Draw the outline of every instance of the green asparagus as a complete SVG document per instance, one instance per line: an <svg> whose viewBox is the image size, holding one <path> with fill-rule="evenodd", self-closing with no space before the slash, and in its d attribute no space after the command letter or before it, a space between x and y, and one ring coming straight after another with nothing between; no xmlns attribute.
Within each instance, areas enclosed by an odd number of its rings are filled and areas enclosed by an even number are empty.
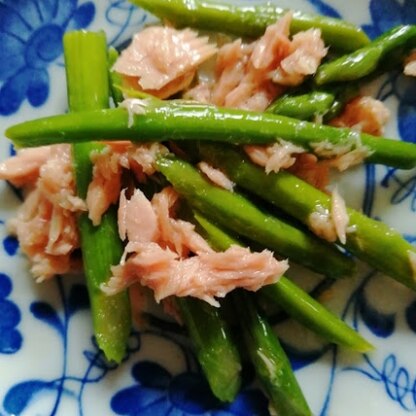
<svg viewBox="0 0 416 416"><path fill-rule="evenodd" d="M190 205L199 210L210 219L214 218L219 224L261 244L275 251L279 254L287 257L316 271L336 278L351 275L354 269L354 264L352 260L344 255L332 245L322 241L312 235L297 228L273 216L266 214L245 198L237 193L228 191L211 184L191 165L174 157L160 157L157 162L158 168L179 193L187 199Z"/></svg>
<svg viewBox="0 0 416 416"><path fill-rule="evenodd" d="M123 251L122 245L118 236L117 215L115 209L110 209L103 217L101 223L98 227L94 227L86 214L82 214L78 217L78 221L85 274L91 304L94 332L99 348L102 349L107 359L120 363L124 356L131 327L131 316L128 296L125 291L113 296L106 296L100 289L100 285L106 282L110 276L110 266L119 262ZM64 37L64 49L67 78L68 97L70 110L76 112L107 107L109 98L109 82L107 74L107 58L106 39L104 33L80 32L68 32ZM73 145L74 170L78 194L81 198L85 198L92 173L92 166L90 155L92 151L100 151L103 145L87 142Z"/></svg>
<svg viewBox="0 0 416 416"><path fill-rule="evenodd" d="M192 27L205 30L224 31L238 36L257 37L263 34L267 26L274 23L289 11L276 6L268 2L262 5L254 5L236 6L222 1L208 0L130 0L134 4L147 10L162 20L166 20L181 27ZM355 25L338 19L315 15L310 15L297 11L292 15L291 32L294 33L312 28L319 28L326 43L336 48L347 50L354 50L368 44L369 40L365 33Z"/></svg>
<svg viewBox="0 0 416 416"><path fill-rule="evenodd" d="M219 309L212 306L203 301L189 298L177 298L176 300L180 308L181 315L187 328L198 358L200 364L214 394L217 397L222 401L230 402L233 401L241 386L241 362L238 350L233 342L229 327L222 317Z"/></svg>
<svg viewBox="0 0 416 416"><path fill-rule="evenodd" d="M120 88L117 88L117 86L122 84L122 78L120 74L112 70L112 68L117 59L118 59L119 55L118 51L114 47L110 47L108 51L108 68L109 72L110 90L114 103L118 105L120 103L124 100L123 93Z"/></svg>
<svg viewBox="0 0 416 416"><path fill-rule="evenodd" d="M281 278L277 284L265 286L261 289L260 293L279 305L286 313L323 338L329 341L342 346L362 353L372 351L374 347L340 319L321 304L311 297L297 286L290 280L286 278Z"/></svg>
<svg viewBox="0 0 416 416"><path fill-rule="evenodd" d="M263 287L259 292L278 304L292 317L325 339L329 341L350 349L360 352L367 352L373 349L373 346L352 329L348 325L288 279L282 276L277 283ZM225 250L231 246L240 244L237 240L226 233L199 213L194 212L194 221L199 226L198 230L207 240L214 249L221 250Z"/></svg>
<svg viewBox="0 0 416 416"><path fill-rule="evenodd" d="M324 121L327 122L341 113L348 101L359 95L360 86L365 81L370 82L375 78L375 73L362 80L358 83L344 85L343 83L331 85L330 87L315 89L308 84L304 87L297 88L286 93L269 106L266 112L298 119L303 120L313 120L317 117L322 116Z"/></svg>
<svg viewBox="0 0 416 416"><path fill-rule="evenodd" d="M233 295L234 306L240 318L242 332L244 339L244 343L256 371L258 377L266 391L277 414L284 416L303 416L312 415L298 383L294 375L289 361L272 329L265 319L260 315L248 294L242 291Z"/></svg>
<svg viewBox="0 0 416 416"><path fill-rule="evenodd" d="M89 140L112 140L129 139L133 141L166 140L193 140L197 138L204 140L229 142L239 144L260 144L276 142L277 138L290 141L312 152L322 143L354 148L362 145L367 148L368 154L366 161L407 169L416 167L416 144L377 137L347 129L342 129L271 114L232 109L219 108L214 106L180 101L165 101L146 99L131 102L136 108L134 113L122 108L66 114L29 121L12 126L6 130L6 136L10 138L17 147L30 147L64 142L75 143Z"/></svg>
<svg viewBox="0 0 416 416"><path fill-rule="evenodd" d="M301 221L313 230L311 222L311 215L320 207L324 210L331 211L331 197L286 171L266 174L263 169L251 163L242 153L230 146L214 146L204 143L199 143L199 149L200 157L217 167L221 168L235 183L274 204L287 213ZM372 219L352 209L347 209L351 232L347 232L345 247L355 255L375 268L383 272L411 288L416 290L416 280L413 256L416 251L414 247L410 244L396 231L381 222Z"/></svg>
<svg viewBox="0 0 416 416"><path fill-rule="evenodd" d="M316 117L325 115L331 108L335 100L335 95L329 92L321 91L313 91L309 93L298 95L292 95L288 94L280 97L268 108L266 112L285 116L303 120L312 120Z"/></svg>
<svg viewBox="0 0 416 416"><path fill-rule="evenodd" d="M319 67L314 79L317 85L321 85L333 82L358 80L370 74L377 69L384 58L391 52L408 44L409 49L416 46L416 25L407 25L394 28L380 36L368 45L349 54L324 64Z"/></svg>
<svg viewBox="0 0 416 416"><path fill-rule="evenodd" d="M325 124L342 113L347 103L354 98L360 95L360 88L361 84L354 83L346 85L344 84L338 85L334 88L331 89L331 91L335 97L333 102L331 106L328 110L324 115L323 119ZM372 77L367 77L364 79L371 81L373 80ZM363 79L361 82L365 81Z"/></svg>

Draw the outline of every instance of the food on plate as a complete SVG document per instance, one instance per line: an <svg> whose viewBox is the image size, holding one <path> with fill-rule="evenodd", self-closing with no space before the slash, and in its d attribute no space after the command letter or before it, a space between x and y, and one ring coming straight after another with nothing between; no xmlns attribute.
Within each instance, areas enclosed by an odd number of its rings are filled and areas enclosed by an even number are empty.
<svg viewBox="0 0 416 416"><path fill-rule="evenodd" d="M237 6L198 0L135 0L137 4L170 23L144 28L120 54L107 50L105 34L75 31L64 35L69 113L25 122L9 128L6 133L18 149L16 155L0 164L0 177L25 190L25 198L9 228L18 237L22 251L30 258L32 275L40 282L79 267L81 251L97 343L110 361L122 362L131 325L130 286L150 288L157 302L163 302L174 317L186 325L200 363L214 394L221 400L231 402L241 387L242 359L233 332L236 325L242 330L244 347L273 406L282 415L311 415L288 360L251 291L279 305L290 315L329 341L360 352L371 351L372 345L284 275L293 262L334 279L351 277L356 269L352 255L415 290L416 250L397 231L346 206L341 188L328 189L332 169L343 171L368 161L410 170L416 166L416 145L379 136L390 115L383 102L361 94L358 85L332 83L356 80L363 84L387 68L386 61L405 64L405 73L412 76L414 26L397 27L371 43L360 28L340 20L294 12L267 5ZM223 305L241 319L233 319L223 313ZM117 108L110 108L110 93ZM328 53L345 54L333 59ZM217 35L224 27L228 34ZM215 31L200 34L201 29Z"/></svg>

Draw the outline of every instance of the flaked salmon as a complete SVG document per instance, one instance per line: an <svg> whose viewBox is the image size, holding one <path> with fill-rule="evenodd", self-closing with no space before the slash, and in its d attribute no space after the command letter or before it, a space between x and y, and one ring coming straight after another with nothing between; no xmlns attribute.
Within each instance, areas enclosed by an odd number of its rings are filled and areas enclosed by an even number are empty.
<svg viewBox="0 0 416 416"><path fill-rule="evenodd" d="M86 210L85 202L80 198L76 196L75 183L72 165L71 145L64 144L51 146L50 154L46 162L40 167L39 176L37 183L37 187L45 196L52 203L59 206L64 209L74 212Z"/></svg>
<svg viewBox="0 0 416 416"><path fill-rule="evenodd" d="M107 285L101 287L107 294L115 293L137 282L152 289L158 301L173 295L178 296L193 296L218 306L217 297L222 297L237 287L243 287L249 290L257 290L264 285L275 282L288 269L287 261L277 261L269 250L253 254L249 249L235 246L221 253L214 252L208 244L195 230L194 225L186 221L174 218L179 195L169 186L153 196L152 201L146 201L144 194L137 189L129 201L122 192L119 213L120 236L129 238L123 262L112 268L113 276ZM139 221L133 216L129 216L129 212L147 212ZM146 222L144 226L137 227L137 221Z"/></svg>
<svg viewBox="0 0 416 416"><path fill-rule="evenodd" d="M206 162L201 162L197 164L202 173L214 184L226 190L233 191L235 184L227 177L225 173L220 170L213 167Z"/></svg>
<svg viewBox="0 0 416 416"><path fill-rule="evenodd" d="M287 270L287 263L283 261L279 262L273 257L272 253L266 250L260 253L251 253L248 248L234 246L222 253L210 252L183 259L176 253L155 243L137 244L137 252L123 265L112 267L113 276L107 286L102 289L109 294L116 293L131 284L138 281L143 285L151 288L154 292L157 302L172 295L179 296L192 296L206 301L215 306L219 306L216 297L223 297L238 286L254 292L264 285L274 283Z"/></svg>
<svg viewBox="0 0 416 416"><path fill-rule="evenodd" d="M272 80L280 85L295 86L300 85L307 76L315 73L322 60L327 55L327 50L321 37L321 33L319 29L309 29L309 30L295 34L290 45L290 53L281 61L279 66L272 73Z"/></svg>
<svg viewBox="0 0 416 416"><path fill-rule="evenodd" d="M52 277L56 274L68 273L73 268L74 262L72 256L73 252L79 248L79 240L75 214L87 210L85 201L76 196L71 157L71 149L69 145L64 144L20 151L17 155L2 164L4 177L19 185L25 187L27 194L14 219L9 222L9 230L18 237L22 252L30 258L32 274L39 282Z"/></svg>
<svg viewBox="0 0 416 416"><path fill-rule="evenodd" d="M347 127L355 129L362 132L374 135L382 135L385 124L387 123L390 117L390 112L383 102L372 97L368 96L361 96L355 98L348 103L341 115L331 120L330 124L337 127Z"/></svg>
<svg viewBox="0 0 416 416"><path fill-rule="evenodd" d="M415 77L416 75L416 50L413 50L406 58L404 64L404 69L403 71L405 75Z"/></svg>
<svg viewBox="0 0 416 416"><path fill-rule="evenodd" d="M95 226L99 225L103 214L107 211L110 206L118 201L121 187L121 178L122 170L119 162L120 154L112 151L108 145L103 151L91 153L91 159L94 165L92 179L88 187L86 202L88 209L88 215L90 219Z"/></svg>
<svg viewBox="0 0 416 416"><path fill-rule="evenodd" d="M199 37L195 31L189 29L179 30L169 27L153 26L145 29L134 36L131 45L123 51L113 67L115 71L124 75L128 84L137 89L148 92L160 98L166 98L188 87L192 81L198 66L215 54L217 49L214 45L210 44L207 37Z"/></svg>
<svg viewBox="0 0 416 416"><path fill-rule="evenodd" d="M121 141L108 144L101 152L96 152L91 155L91 159L94 165L92 181L89 185L86 200L89 216L95 226L100 224L102 216L112 204L116 204L119 198L121 190L121 179L123 169L130 170L139 182L145 182L147 177L155 173L155 162L157 155L164 155L168 153L168 149L160 143L146 143L135 145L127 141Z"/></svg>
<svg viewBox="0 0 416 416"><path fill-rule="evenodd" d="M248 145L244 146L244 150L253 162L258 165L264 167L267 174L271 172L277 172L282 169L286 169L292 166L296 161L295 155L306 152L304 149L289 142L280 139L278 142L271 145L265 146Z"/></svg>
<svg viewBox="0 0 416 416"><path fill-rule="evenodd" d="M51 146L42 146L42 147L22 149L18 150L16 155L8 159L0 164L0 179L7 180L11 182L14 186L20 187L30 185L34 185L38 178L41 166L47 161L51 154L52 149Z"/></svg>
<svg viewBox="0 0 416 416"><path fill-rule="evenodd" d="M175 218L175 207L178 201L179 196L175 190L171 187L166 187L160 192L154 195L151 202L158 219L160 234L160 243L164 246L170 248L182 257L187 257L191 252L197 254L204 252L211 252L212 250L208 244L195 230L194 225L186 221Z"/></svg>
<svg viewBox="0 0 416 416"><path fill-rule="evenodd" d="M338 239L342 244L346 244L346 237L348 228L349 218L346 206L345 201L341 196L339 192L337 187L332 191L331 202L331 215L335 230Z"/></svg>
<svg viewBox="0 0 416 416"><path fill-rule="evenodd" d="M324 239L330 242L334 242L338 240L343 244L345 244L348 232L353 232L354 230L348 228L349 218L344 199L341 196L336 187L332 193L330 210L318 205L313 213L309 217L309 226L314 233Z"/></svg>
<svg viewBox="0 0 416 416"><path fill-rule="evenodd" d="M9 224L10 231L17 236L22 252L28 256L31 261L31 272L37 281L42 281L50 278L57 274L68 273L72 267L71 255L79 246L78 232L74 213L49 200L40 188L35 188L28 195L18 210L17 215Z"/></svg>
<svg viewBox="0 0 416 416"><path fill-rule="evenodd" d="M268 26L263 36L258 40L248 44L239 39L224 45L219 49L216 62L214 82L202 81L186 93L187 98L199 100L205 103L212 103L220 106L258 111L264 111L276 97L280 95L286 87L300 84L306 76L314 74L323 57L326 56L327 50L321 38L319 30L310 30L296 34L291 40L289 35L292 13L288 13L275 23Z"/></svg>
<svg viewBox="0 0 416 416"><path fill-rule="evenodd" d="M158 219L149 200L145 196L139 189L136 189L130 199L126 199L126 190L121 191L118 213L118 226L120 238L132 242L142 242L155 241L159 239L159 234Z"/></svg>
<svg viewBox="0 0 416 416"><path fill-rule="evenodd" d="M296 155L294 164L288 168L288 171L317 188L325 192L329 183L329 179L330 165L328 161L324 160L319 160L315 155L308 153L303 153Z"/></svg>

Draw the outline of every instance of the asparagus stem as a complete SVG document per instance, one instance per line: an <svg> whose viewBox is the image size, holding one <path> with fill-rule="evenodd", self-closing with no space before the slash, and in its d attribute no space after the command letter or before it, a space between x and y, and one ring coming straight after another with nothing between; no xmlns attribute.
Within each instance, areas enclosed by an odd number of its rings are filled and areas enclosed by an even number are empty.
<svg viewBox="0 0 416 416"><path fill-rule="evenodd" d="M267 110L266 112L294 118L301 120L313 120L318 116L322 116L326 123L327 122L341 113L347 102L359 94L359 85L355 84L351 85L340 84L331 88L321 89L296 94L288 93L278 98Z"/></svg>
<svg viewBox="0 0 416 416"><path fill-rule="evenodd" d="M267 112L303 120L310 120L317 116L324 115L330 110L335 100L335 95L329 92L321 91L313 91L309 93L298 95L285 95L278 98L267 110Z"/></svg>
<svg viewBox="0 0 416 416"><path fill-rule="evenodd" d="M181 317L188 331L189 337L195 350L198 361L214 395L223 402L232 402L239 391L241 386L241 359L230 328L223 316L222 310L196 298L188 297L176 297L175 301L180 311ZM145 184L141 184L140 188L149 199L157 192L164 188L168 183L149 181ZM182 205L179 215L188 220L192 212L187 205Z"/></svg>
<svg viewBox="0 0 416 416"><path fill-rule="evenodd" d="M223 1L203 0L130 0L134 4L147 10L162 20L166 20L178 26L185 27L194 27L200 29L226 32L239 36L258 37L263 34L267 26L273 23L287 13L288 9L283 9L268 2L262 5L241 5L237 6ZM315 15L310 15L298 11L293 13L291 32L294 33L312 28L319 28L326 43L336 48L347 50L354 50L367 44L369 40L365 33L355 25L338 19Z"/></svg>
<svg viewBox="0 0 416 416"><path fill-rule="evenodd" d="M287 278L282 276L277 283L263 287L259 292L278 304L292 317L320 336L329 341L350 349L360 352L367 352L373 349L373 346L365 340L362 336L347 325L347 324ZM199 213L195 211L194 216L194 220L199 226L198 230L207 240L214 249L220 250L224 251L232 245L236 245L240 244L239 242L207 219Z"/></svg>
<svg viewBox="0 0 416 416"><path fill-rule="evenodd" d="M181 314L189 333L190 337L195 348L198 360L213 392L221 401L232 402L241 387L241 361L239 353L232 339L229 327L222 317L219 309L212 306L203 301L189 298L177 298L176 300L180 307Z"/></svg>
<svg viewBox="0 0 416 416"><path fill-rule="evenodd" d="M200 157L217 167L221 168L235 183L270 202L313 229L310 222L311 214L321 207L325 210L331 210L331 197L293 175L285 171L267 174L263 169L251 163L242 153L230 146L215 146L205 143L199 143L199 150ZM412 258L415 248L410 244L396 231L381 222L372 219L348 207L349 225L353 231L347 233L345 247L359 258L379 270L411 288L416 290L416 279Z"/></svg>
<svg viewBox="0 0 416 416"><path fill-rule="evenodd" d="M334 246L277 218L261 211L256 206L239 194L225 190L209 183L193 166L176 158L160 157L157 162L158 168L179 193L188 200L189 204L200 211L210 219L214 219L219 224L263 245L275 251L281 256L285 256L316 271L336 278L351 275L354 270L354 262L342 253Z"/></svg>
<svg viewBox="0 0 416 416"><path fill-rule="evenodd" d="M238 393L242 383L241 371L242 367L240 354L234 339L234 335L226 319L227 315L222 308L216 308L204 301L190 297L177 297L176 301L193 346L196 352L197 359L214 395L223 402L232 402ZM180 217L191 222L195 222L192 210L187 204L181 204Z"/></svg>
<svg viewBox="0 0 416 416"><path fill-rule="evenodd" d="M181 316L188 330L189 336L195 349L199 363L207 379L212 391L216 397L223 401L229 402L233 401L241 386L241 361L239 352L235 343L233 334L226 320L226 315L223 310L212 306L205 302L191 297L178 297L176 300L180 309ZM179 214L182 219L195 223L194 216L192 211L188 204L182 203Z"/></svg>
<svg viewBox="0 0 416 416"><path fill-rule="evenodd" d="M99 347L104 353L107 359L121 362L125 354L127 342L131 327L130 308L127 292L123 292L113 296L105 296L100 289L100 285L110 277L110 266L119 263L123 250L118 234L116 211L111 209L103 217L100 226L94 227L86 214L79 215L78 222L85 273L91 306L95 336ZM107 74L107 52L105 34L79 31L65 34L64 39L64 48L69 105L71 111L76 112L107 107L109 98L109 82ZM99 144L86 142L73 145L74 170L78 195L85 198L92 173L92 164L90 160L91 151L99 151L103 146Z"/></svg>
<svg viewBox="0 0 416 416"><path fill-rule="evenodd" d="M325 339L331 342L362 353L371 351L375 348L360 335L339 318L331 312L320 303L311 297L287 278L281 278L277 284L265 286L260 292L272 301L278 304L292 317L301 323L307 328L311 330Z"/></svg>
<svg viewBox="0 0 416 416"><path fill-rule="evenodd" d="M244 339L244 343L256 371L258 377L266 391L277 414L284 416L301 416L312 415L304 396L292 370L290 363L286 355L272 329L265 319L260 315L248 294L242 291L233 295L234 306L240 318L242 332Z"/></svg>
<svg viewBox="0 0 416 416"><path fill-rule="evenodd" d="M317 85L321 85L333 82L342 81L350 81L359 79L364 77L375 71L386 56L391 52L405 46L407 43L409 48L414 47L416 35L416 25L408 25L406 26L399 26L383 34L368 45L349 54L341 57L330 62L322 64L319 68L315 76L315 81Z"/></svg>
<svg viewBox="0 0 416 416"><path fill-rule="evenodd" d="M331 90L335 97L334 101L331 106L328 110L324 115L324 123L328 122L342 113L347 103L355 97L357 97L360 93L360 87L363 83L364 79L363 78L360 83L355 83L347 85L343 84L339 85ZM375 74L372 76L366 77L365 79L371 81L374 76L375 80Z"/></svg>
<svg viewBox="0 0 416 416"><path fill-rule="evenodd" d="M114 64L119 56L119 52L113 47L108 48L108 68L109 72L110 90L114 103L118 105L120 103L124 100L123 91L119 88L117 86L122 84L122 76L117 72L112 70Z"/></svg>
<svg viewBox="0 0 416 416"><path fill-rule="evenodd" d="M225 251L233 245L242 245L240 241L236 237L231 235L228 231L226 232L211 221L204 217L199 211L193 210L193 222L196 226L198 233L202 235L209 243L212 248L219 251Z"/></svg>
<svg viewBox="0 0 416 416"><path fill-rule="evenodd" d="M318 144L324 142L353 148L361 144L367 147L369 155L367 161L407 169L416 167L416 144L382 138L360 133L349 129L331 127L272 114L220 108L214 106L180 101L164 101L147 99L135 101L135 105L139 107L135 114L123 108L75 113L44 118L17 124L6 130L6 136L10 138L17 147L30 147L64 142L75 143L89 140L112 140L129 139L133 141L166 140L195 140L230 142L236 144L256 144L273 143L278 138L290 141L312 152Z"/></svg>

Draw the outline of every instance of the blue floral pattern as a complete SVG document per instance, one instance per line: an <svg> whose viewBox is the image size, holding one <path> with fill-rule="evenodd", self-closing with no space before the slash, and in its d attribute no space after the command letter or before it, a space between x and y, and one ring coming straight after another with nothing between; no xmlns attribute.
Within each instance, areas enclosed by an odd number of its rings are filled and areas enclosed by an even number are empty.
<svg viewBox="0 0 416 416"><path fill-rule="evenodd" d="M3 247L8 256L13 256L17 253L19 245L18 240L13 236L7 235L9 236L4 237L3 240ZM4 221L0 220L0 225L4 225Z"/></svg>
<svg viewBox="0 0 416 416"><path fill-rule="evenodd" d="M416 123L416 83L413 78L401 76L399 73L392 73L388 78L380 91L380 98L385 100L392 96L396 96L399 100L398 118L397 117L400 136L403 140L412 142L416 141L415 131ZM372 23L363 26L364 30L368 33L370 37L375 38L393 27L398 25L413 24L416 22L416 3L412 0L406 0L402 3L396 0L370 0L370 11Z"/></svg>
<svg viewBox="0 0 416 416"><path fill-rule="evenodd" d="M397 0L371 0L369 7L372 20L372 24L367 24L363 26L364 29L371 38L375 38L393 27L403 24L414 24L416 21L416 3L412 0L405 0L401 2Z"/></svg>
<svg viewBox="0 0 416 416"><path fill-rule="evenodd" d="M0 89L0 115L9 115L15 113L26 98L33 107L39 107L45 103L49 95L49 81L48 66L62 54L62 37L64 32L69 29L75 29L86 28L94 18L95 10L94 3L89 1L78 5L77 0L6 0L0 4L0 45L0 81L2 85Z"/></svg>
<svg viewBox="0 0 416 416"><path fill-rule="evenodd" d="M50 398L48 414L53 415L62 414L60 408L63 398L67 397L78 402L79 415L83 415L82 403L85 390L88 385L100 383L108 373L117 369L115 365L106 361L93 340L92 349L83 351L84 365L80 375L68 374L68 334L71 328L71 323L77 313L89 307L88 295L84 285L75 284L66 289L60 278L57 283L59 293L62 301L63 311L57 311L51 304L41 301L33 302L30 306L30 311L33 317L46 325L56 332L61 342L63 362L61 369L56 369L57 377L50 379L31 379L22 381L10 387L3 400L3 408L9 415L19 415L29 411L35 400L46 393ZM139 333L132 333L127 357L140 349L140 337ZM0 347L3 339L7 341L7 337L2 332L2 328L0 323ZM16 319L10 318L5 320L10 324ZM3 311L2 304L0 300L0 315ZM1 288L1 274L0 277L0 296L2 295Z"/></svg>
<svg viewBox="0 0 416 416"><path fill-rule="evenodd" d="M10 277L4 273L0 273L0 350L0 354L14 354L20 349L22 342L22 336L17 327L20 323L21 317L20 311L15 303L6 298L12 293L12 283Z"/></svg>
<svg viewBox="0 0 416 416"><path fill-rule="evenodd" d="M315 10L316 9L317 13L331 17L337 18L341 18L341 16L338 11L327 2L326 2L322 0L309 0L309 3L314 6Z"/></svg>
<svg viewBox="0 0 416 416"><path fill-rule="evenodd" d="M399 70L388 74L379 91L378 96L380 100L385 101L393 97L399 100L397 112L397 126L401 140L412 142L416 142L416 80L412 77L404 77ZM371 38L375 38L395 26L405 24L414 24L416 20L416 3L411 0L400 2L396 0L370 0L369 7L372 23L363 25L363 28ZM395 206L409 200L409 207L414 212L416 208L416 176L405 174L399 170L385 167L385 173L380 182L381 187L392 191L390 203ZM371 216L373 212L373 204L376 188L376 175L374 166L367 166L367 179L365 201L362 208L366 214Z"/></svg>
<svg viewBox="0 0 416 416"><path fill-rule="evenodd" d="M0 415L37 414L36 405L41 401L43 414L89 416L96 413L95 406L89 408L87 397L100 398L101 415L229 416L268 415L268 404L264 394L253 386L253 376L246 376L241 392L232 404L223 405L213 397L189 346L184 344L180 327L150 315L151 329L132 333L126 361L119 367L107 362L93 340L87 339L85 346L74 354L70 347L72 330L80 324L81 316L89 306L85 286L59 278L54 285L55 292L47 297L40 297L28 305L21 299L12 283L19 279L8 269L0 273L0 358L18 357L25 352L28 342L22 323L39 328L43 337L54 340L58 353L58 364L33 376L22 377L0 386ZM148 15L125 0L90 1L86 0L0 0L0 117L18 115L26 101L33 107L43 107L50 96L50 78L52 66L59 63L62 52L61 41L64 31L89 27L100 18L109 30L109 43L120 48L133 30L147 21ZM381 398L393 406L394 416L416 412L416 372L389 343L403 327L411 335L416 333L416 301L414 297L404 299L394 311L387 309L374 293L378 275L371 271L344 296L342 312L345 320L376 343L383 343L382 353L376 357L369 354L353 363L345 364L341 350L328 344L305 346L283 332L280 338L297 374L322 363L328 372L318 380L324 387L319 391L322 396L314 401L314 415L327 416L335 413L337 386L344 374L353 374L377 387ZM388 204L416 212L416 175L393 169L370 166L366 168L365 192L362 207L367 214L377 217L377 195L381 191L388 195ZM379 88L378 98L386 101L392 98L399 101L397 109L397 126L401 139L416 142L416 82L397 73L391 73ZM371 21L362 26L373 39L396 24L416 23L416 2L412 0L368 0L368 7ZM167 359L151 355L146 348L150 336L177 350L171 356L183 362L180 369L167 369ZM14 238L2 236L1 253L6 263L20 271L18 243ZM333 17L340 17L341 1L303 0L317 12ZM314 288L314 294L337 292L338 284L325 279ZM412 243L416 243L416 231L412 227L405 236ZM287 323L287 317L280 315L273 321L278 327ZM389 285L386 290L395 291ZM19 192L12 193L19 198ZM251 2L263 0L245 0Z"/></svg>
<svg viewBox="0 0 416 416"><path fill-rule="evenodd" d="M16 254L19 246L18 240L13 236L8 236L4 238L3 242L3 246L6 253L10 256L12 256Z"/></svg>
<svg viewBox="0 0 416 416"><path fill-rule="evenodd" d="M141 415L145 416L160 415L166 415L185 416L190 414L194 415L217 416L264 416L268 414L267 407L267 401L262 393L257 390L246 390L240 393L234 402L229 405L222 404L213 396L207 383L201 373L186 372L173 376L164 368L157 363L146 361L136 363L133 367L132 375L137 384L119 391L111 400L111 408L118 415L132 416Z"/></svg>
<svg viewBox="0 0 416 416"><path fill-rule="evenodd" d="M319 416L330 416L328 411L331 400L331 394L336 382L336 371L339 366L342 372L353 372L367 378L381 387L389 398L403 410L407 412L416 412L416 374L411 372L405 365L401 365L399 356L394 352L389 353L377 363L371 355L364 354L363 361L358 365L348 365L343 367L338 363L340 350L336 347L332 347L332 371L326 399ZM387 339L393 336L398 318L398 311L392 312L383 311L383 305L379 304L376 306L372 303L376 297L371 287L377 276L375 272L370 272L350 298L344 312L344 317L351 311L353 327L362 332L364 324L377 338ZM416 300L404 308L404 319L411 331L416 333Z"/></svg>
<svg viewBox="0 0 416 416"><path fill-rule="evenodd" d="M147 19L148 15L140 9L135 6L127 0L110 0L108 7L106 8L105 15L107 22L111 25L118 28L118 30L113 37L109 40L109 44L120 47L122 44L123 38L131 27L137 27L142 25Z"/></svg>

